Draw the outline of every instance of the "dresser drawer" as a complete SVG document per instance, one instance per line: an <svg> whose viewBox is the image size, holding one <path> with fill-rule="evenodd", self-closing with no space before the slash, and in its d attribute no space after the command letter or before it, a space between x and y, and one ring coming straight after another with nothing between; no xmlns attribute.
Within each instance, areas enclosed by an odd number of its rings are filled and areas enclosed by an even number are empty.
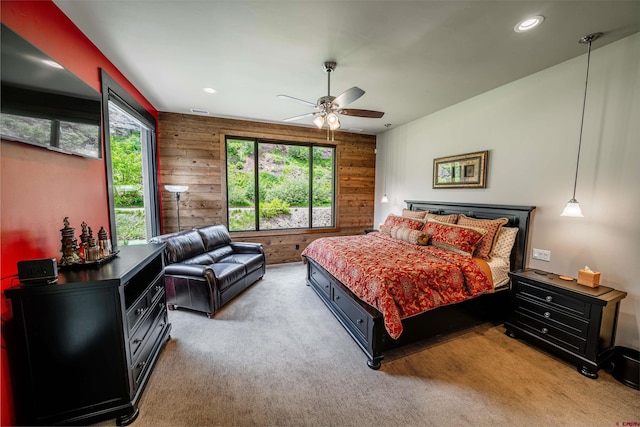
<svg viewBox="0 0 640 427"><path fill-rule="evenodd" d="M338 308L358 330L362 333L363 337L367 336L369 316L357 305L349 298L345 295L343 291L337 287L334 287L334 291L333 302Z"/></svg>
<svg viewBox="0 0 640 427"><path fill-rule="evenodd" d="M572 334L587 339L589 324L587 320L581 317L575 317L567 314L563 311L557 309L549 304L545 304L537 302L530 301L522 297L522 295L517 295L516 304L516 311L524 313L545 323L553 326Z"/></svg>
<svg viewBox="0 0 640 427"><path fill-rule="evenodd" d="M127 320L129 331L132 332L136 330L147 312L153 308L154 302L157 298L164 294L163 275L157 277L153 284L146 289L144 293L133 305L127 312Z"/></svg>
<svg viewBox="0 0 640 427"><path fill-rule="evenodd" d="M137 358L134 358L132 369L133 378L135 382L135 389L139 386L146 370L150 367L154 353L154 348L156 347L157 341L167 323L167 313L165 308L163 307L155 317L148 317L153 320L152 325L147 335L143 341Z"/></svg>
<svg viewBox="0 0 640 427"><path fill-rule="evenodd" d="M584 354L586 347L586 339L581 338L565 331L548 322L521 312L517 311L513 314L516 325L522 329L531 333L543 339L553 343L560 347L577 354Z"/></svg>
<svg viewBox="0 0 640 427"><path fill-rule="evenodd" d="M566 311L584 318L589 318L590 305L583 301L571 296L566 295L529 283L517 280L516 295L520 294L526 296L535 301L542 302L558 309Z"/></svg>
<svg viewBox="0 0 640 427"><path fill-rule="evenodd" d="M140 326L135 333L130 339L131 359L136 360L139 353L142 348L148 333L156 321L159 314L165 310L164 304L165 304L163 299L156 302L152 309L154 311L143 320Z"/></svg>

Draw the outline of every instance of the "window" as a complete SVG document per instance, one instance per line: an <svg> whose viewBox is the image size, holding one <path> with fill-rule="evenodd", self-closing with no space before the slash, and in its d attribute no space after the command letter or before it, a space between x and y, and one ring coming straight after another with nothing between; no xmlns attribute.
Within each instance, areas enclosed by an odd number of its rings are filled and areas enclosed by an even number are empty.
<svg viewBox="0 0 640 427"><path fill-rule="evenodd" d="M334 227L335 221L335 147L310 144L263 140L251 138L226 137L228 215L230 231L321 228Z"/></svg>
<svg viewBox="0 0 640 427"><path fill-rule="evenodd" d="M103 95L103 105L105 121L105 151L108 186L109 192L110 224L112 243L117 246L147 243L150 238L159 234L159 210L157 188L157 167L156 160L155 119L125 91L103 71L102 75Z"/></svg>

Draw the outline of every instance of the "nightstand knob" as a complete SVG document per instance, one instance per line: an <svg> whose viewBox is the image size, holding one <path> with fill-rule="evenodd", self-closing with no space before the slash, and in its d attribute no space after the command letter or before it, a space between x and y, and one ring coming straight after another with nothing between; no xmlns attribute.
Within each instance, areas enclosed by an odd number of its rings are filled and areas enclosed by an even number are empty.
<svg viewBox="0 0 640 427"><path fill-rule="evenodd" d="M545 312L544 315L545 318L550 318L551 314L550 312Z"/></svg>
<svg viewBox="0 0 640 427"><path fill-rule="evenodd" d="M551 296L546 296L546 298L545 298L547 302L551 302L553 301L553 297Z"/></svg>
<svg viewBox="0 0 640 427"><path fill-rule="evenodd" d="M544 334L547 334L549 332L548 328L544 327L546 328L542 328L541 332Z"/></svg>

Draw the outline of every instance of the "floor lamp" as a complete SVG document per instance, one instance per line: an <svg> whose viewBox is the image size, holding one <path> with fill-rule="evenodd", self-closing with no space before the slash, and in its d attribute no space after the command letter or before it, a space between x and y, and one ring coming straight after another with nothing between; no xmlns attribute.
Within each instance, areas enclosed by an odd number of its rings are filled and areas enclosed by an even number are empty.
<svg viewBox="0 0 640 427"><path fill-rule="evenodd" d="M177 210L177 219L178 231L181 231L180 222L179 202L180 198L180 193L182 192L186 192L189 188L188 186L180 185L165 185L165 189L170 192L175 193L175 197Z"/></svg>

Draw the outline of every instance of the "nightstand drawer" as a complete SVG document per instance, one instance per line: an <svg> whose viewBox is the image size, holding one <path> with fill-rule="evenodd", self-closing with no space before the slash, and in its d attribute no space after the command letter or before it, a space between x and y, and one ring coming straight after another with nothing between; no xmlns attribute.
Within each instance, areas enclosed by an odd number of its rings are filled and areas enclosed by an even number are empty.
<svg viewBox="0 0 640 427"><path fill-rule="evenodd" d="M535 301L542 302L551 306L580 316L586 318L590 317L589 316L590 305L581 300L569 295L565 295L525 282L517 280L517 293L526 296Z"/></svg>
<svg viewBox="0 0 640 427"><path fill-rule="evenodd" d="M514 312L516 324L522 329L531 333L560 347L577 354L584 354L586 347L586 340L562 330L548 323L518 311Z"/></svg>
<svg viewBox="0 0 640 427"><path fill-rule="evenodd" d="M557 328L582 338L587 338L589 324L587 320L581 317L576 317L566 314L562 311L558 310L550 305L536 302L530 301L521 295L517 295L516 310L537 319L542 322L553 326Z"/></svg>

